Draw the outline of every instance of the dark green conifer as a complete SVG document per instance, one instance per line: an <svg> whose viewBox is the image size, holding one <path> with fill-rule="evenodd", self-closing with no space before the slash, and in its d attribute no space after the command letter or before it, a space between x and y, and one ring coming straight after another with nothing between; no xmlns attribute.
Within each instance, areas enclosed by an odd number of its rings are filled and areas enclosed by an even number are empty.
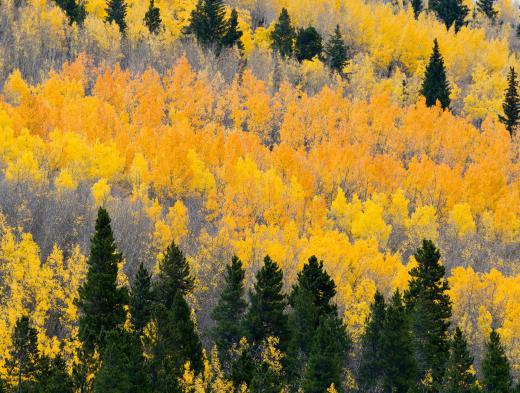
<svg viewBox="0 0 520 393"><path fill-rule="evenodd" d="M426 104L428 107L433 106L439 101L443 109L449 108L450 102L450 95L451 89L447 80L444 62L439 50L437 39L435 39L434 44L433 51L428 64L422 86L421 93L426 99Z"/></svg>
<svg viewBox="0 0 520 393"><path fill-rule="evenodd" d="M153 298L151 288L151 277L149 273L142 263L141 263L134 280L131 286L131 290L129 302L129 309L131 317L131 321L134 328L138 334L141 334L146 325L148 324L151 318L153 303Z"/></svg>
<svg viewBox="0 0 520 393"><path fill-rule="evenodd" d="M513 136L519 123L520 119L520 97L518 91L518 82L517 78L518 76L513 67L511 67L507 77L508 85L505 96L504 100L503 105L504 116L499 116L500 121L505 125L511 136Z"/></svg>
<svg viewBox="0 0 520 393"><path fill-rule="evenodd" d="M417 19L420 13L422 12L423 8L423 1L421 0L411 0L411 4L413 9L415 18Z"/></svg>
<svg viewBox="0 0 520 393"><path fill-rule="evenodd" d="M198 0L196 7L191 13L190 22L186 32L194 35L198 43L205 48L215 49L218 53L222 46L223 37L226 35L228 24L225 18L225 8L222 0Z"/></svg>
<svg viewBox="0 0 520 393"><path fill-rule="evenodd" d="M68 374L66 365L64 359L58 354L53 360L45 356L42 356L41 361L41 365L39 373L39 380L35 391L41 393L74 393L74 388L73 381L70 375Z"/></svg>
<svg viewBox="0 0 520 393"><path fill-rule="evenodd" d="M461 330L457 327L450 346L450 354L441 390L441 393L475 393L479 392L479 387L473 366L473 360L467 348L467 342L465 337Z"/></svg>
<svg viewBox="0 0 520 393"><path fill-rule="evenodd" d="M463 0L429 0L429 7L445 25L447 29L454 27L456 33L467 23L466 19L469 13L469 8L464 4Z"/></svg>
<svg viewBox="0 0 520 393"><path fill-rule="evenodd" d="M304 60L311 60L317 56L320 57L323 50L322 39L320 35L314 27L310 26L306 28L300 28L297 33L296 37L295 46L295 56L298 61L301 62Z"/></svg>
<svg viewBox="0 0 520 393"><path fill-rule="evenodd" d="M77 23L78 25L82 25L86 16L86 12L85 7L82 1L70 0L55 0L57 5L64 11L67 16L70 25Z"/></svg>
<svg viewBox="0 0 520 393"><path fill-rule="evenodd" d="M482 373L482 379L483 391L486 393L510 393L512 389L512 377L510 364L500 340L500 335L493 329L490 334L489 340L486 344L486 350L483 361L481 365Z"/></svg>
<svg viewBox="0 0 520 393"><path fill-rule="evenodd" d="M326 44L325 49L326 60L328 65L331 70L337 72L342 75L343 69L347 63L348 59L348 49L343 39L339 25L337 25L333 35L331 36Z"/></svg>
<svg viewBox="0 0 520 393"><path fill-rule="evenodd" d="M484 15L493 23L497 20L496 19L498 12L494 7L495 0L477 0L476 4L477 8L478 11Z"/></svg>
<svg viewBox="0 0 520 393"><path fill-rule="evenodd" d="M127 6L125 0L108 0L107 4L106 13L106 22L110 23L115 22L119 27L119 29L122 34L125 34L127 26L126 21Z"/></svg>
<svg viewBox="0 0 520 393"><path fill-rule="evenodd" d="M119 288L117 282L118 265L122 260L122 255L117 251L108 213L104 208L99 208L94 235L91 240L91 250L88 262L88 270L86 280L79 289L79 299L78 303L79 315L79 338L84 343L84 348L90 352L97 348L101 350L104 343L104 338L106 333L123 325L127 316L124 307L128 301L128 294L126 288Z"/></svg>
<svg viewBox="0 0 520 393"><path fill-rule="evenodd" d="M151 34L158 34L160 30L162 25L162 21L160 15L160 9L154 5L154 0L150 0L149 7L145 14L144 21L148 29Z"/></svg>
<svg viewBox="0 0 520 393"><path fill-rule="evenodd" d="M293 52L293 47L296 34L295 30L293 26L289 15L287 9L283 8L271 34L272 46L273 50L277 51L282 58L287 58L292 56Z"/></svg>
<svg viewBox="0 0 520 393"><path fill-rule="evenodd" d="M236 9L232 9L230 17L228 22L226 31L222 39L222 46L230 48L237 46L240 50L244 50L243 44L241 40L243 33L239 28L238 23L238 14Z"/></svg>

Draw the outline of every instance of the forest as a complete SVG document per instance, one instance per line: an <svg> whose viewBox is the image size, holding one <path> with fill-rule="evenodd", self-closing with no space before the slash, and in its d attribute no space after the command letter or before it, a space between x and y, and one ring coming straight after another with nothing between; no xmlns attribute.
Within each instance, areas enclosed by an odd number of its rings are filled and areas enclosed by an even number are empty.
<svg viewBox="0 0 520 393"><path fill-rule="evenodd" d="M512 0L94 0L0 0L0 392L253 392L516 393L520 388L520 98L519 88L520 10Z"/></svg>

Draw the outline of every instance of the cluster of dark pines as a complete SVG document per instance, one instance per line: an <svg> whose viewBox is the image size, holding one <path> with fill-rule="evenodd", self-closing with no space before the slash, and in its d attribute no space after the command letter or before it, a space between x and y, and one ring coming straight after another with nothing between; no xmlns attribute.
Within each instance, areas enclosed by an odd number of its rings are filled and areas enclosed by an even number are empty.
<svg viewBox="0 0 520 393"><path fill-rule="evenodd" d="M444 267L440 263L440 253L431 241L425 240L414 256L418 264L411 271L408 289L402 293L397 289L388 300L376 291L359 348L355 350L335 302L336 284L325 270L322 262L312 256L304 265L288 295L283 290L283 271L267 255L246 298L244 281L245 271L240 260L235 256L226 269L221 295L212 313L215 324L210 333L224 372L238 391L246 385L250 392L290 392L323 393L333 384L337 392L347 391L397 393L428 392L437 393L514 393L513 382L509 363L497 332L491 331L481 368L481 381L477 378L464 334L459 328L450 328L451 307ZM154 277L141 265L129 289L118 284L117 277L122 255L117 251L107 211L100 207L92 240L86 280L79 290L79 336L81 344L71 376L67 371L64 360L59 356L53 359L41 355L38 349L37 332L26 315L18 319L12 337L12 347L3 365L8 377L0 385L0 391L13 392L71 393L75 391L107 393L140 392L183 392L180 382L187 363L197 376L204 372L203 346L187 298L194 291L195 281L183 252L174 243L168 247L159 263L158 273ZM268 357L261 355L268 344L280 354L280 367L274 367ZM345 370L357 363L354 374L358 385L345 384Z"/></svg>

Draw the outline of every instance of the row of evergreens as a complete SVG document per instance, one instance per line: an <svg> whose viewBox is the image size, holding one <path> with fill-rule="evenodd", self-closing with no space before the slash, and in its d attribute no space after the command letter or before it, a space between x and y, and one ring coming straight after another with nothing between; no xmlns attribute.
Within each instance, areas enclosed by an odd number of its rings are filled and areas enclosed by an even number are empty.
<svg viewBox="0 0 520 393"><path fill-rule="evenodd" d="M209 391L274 392L288 391L314 393L329 391L391 392L496 393L513 393L513 381L509 363L497 332L491 331L478 381L463 331L450 326L451 302L447 292L449 288L438 250L431 241L425 240L414 256L418 264L411 271L408 289L402 293L397 289L387 301L381 293L376 292L360 345L355 349L334 300L336 285L317 258L311 257L299 273L289 293L284 293L283 272L267 255L246 301L244 280L245 272L240 260L235 256L227 267L220 297L212 313L215 325L210 335L228 385L208 381ZM29 316L19 317L12 336L12 347L5 361L1 389L11 392L175 392L198 391L186 383L186 373L202 379L210 377L197 327L187 300L196 285L186 258L174 243L168 247L159 263L158 274L154 277L141 265L129 289L118 284L118 268L123 256L117 251L107 211L100 207L92 240L86 280L79 290L79 341L78 356L69 374L64 359L58 356L52 360L38 351L37 332L31 325ZM353 368L353 358L358 360L359 367Z"/></svg>

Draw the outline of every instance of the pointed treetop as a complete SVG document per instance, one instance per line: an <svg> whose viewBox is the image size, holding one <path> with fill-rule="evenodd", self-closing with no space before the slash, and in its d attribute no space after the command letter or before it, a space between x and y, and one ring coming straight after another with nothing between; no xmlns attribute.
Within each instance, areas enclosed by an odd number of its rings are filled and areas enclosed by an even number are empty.
<svg viewBox="0 0 520 393"><path fill-rule="evenodd" d="M437 39L435 39L432 53L426 69L421 91L422 95L426 98L426 103L427 107L434 106L438 100L444 110L449 107L451 99L450 98L451 89L447 79L444 61L439 49L439 45Z"/></svg>
<svg viewBox="0 0 520 393"><path fill-rule="evenodd" d="M511 67L507 77L508 86L506 92L503 104L504 115L499 115L499 120L505 125L511 136L514 135L520 121L520 98L518 90L518 75L513 67Z"/></svg>

